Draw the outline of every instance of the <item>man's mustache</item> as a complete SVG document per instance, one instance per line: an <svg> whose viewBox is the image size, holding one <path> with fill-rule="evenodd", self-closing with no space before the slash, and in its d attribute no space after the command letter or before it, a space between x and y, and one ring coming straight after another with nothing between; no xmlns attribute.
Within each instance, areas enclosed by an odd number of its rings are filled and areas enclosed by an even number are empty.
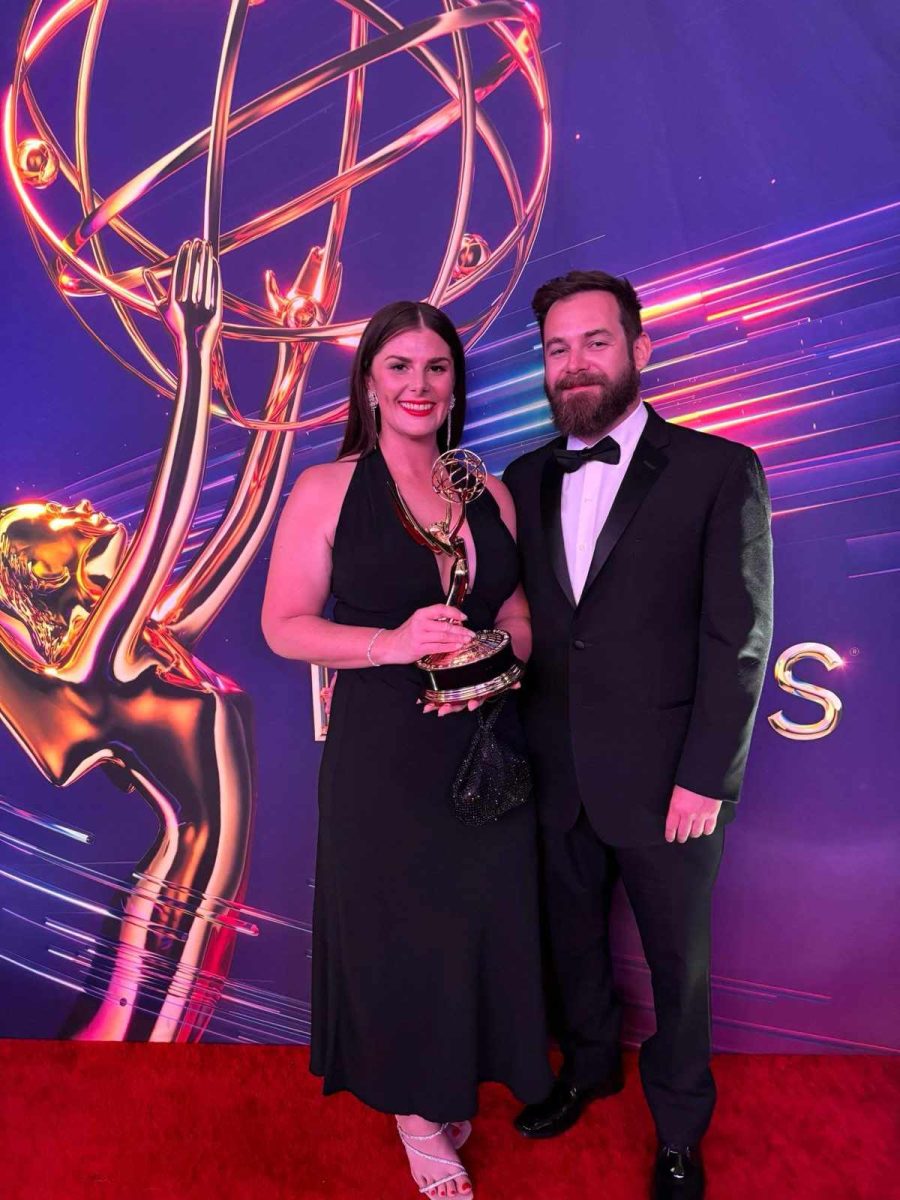
<svg viewBox="0 0 900 1200"><path fill-rule="evenodd" d="M609 382L604 374L581 373L562 376L557 380L554 391L558 393L580 387L601 386L606 386Z"/></svg>

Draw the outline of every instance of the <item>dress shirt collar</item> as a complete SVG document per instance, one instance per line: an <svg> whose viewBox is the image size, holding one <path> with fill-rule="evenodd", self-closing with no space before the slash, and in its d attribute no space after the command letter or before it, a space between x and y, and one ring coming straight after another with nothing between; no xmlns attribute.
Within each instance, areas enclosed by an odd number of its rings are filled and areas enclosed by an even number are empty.
<svg viewBox="0 0 900 1200"><path fill-rule="evenodd" d="M628 461L633 453L647 422L648 414L646 406L642 401L633 412L619 425L608 434L619 444L621 452L621 461ZM579 450L596 443L592 442L585 442L576 436L568 436L566 448L570 450Z"/></svg>

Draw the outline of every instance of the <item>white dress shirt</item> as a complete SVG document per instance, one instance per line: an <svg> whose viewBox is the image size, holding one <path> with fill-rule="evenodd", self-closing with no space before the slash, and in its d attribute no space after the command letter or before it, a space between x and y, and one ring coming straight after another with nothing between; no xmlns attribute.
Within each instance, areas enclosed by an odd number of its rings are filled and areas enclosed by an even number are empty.
<svg viewBox="0 0 900 1200"><path fill-rule="evenodd" d="M647 407L642 403L609 435L620 445L620 460L618 464L590 461L563 476L561 498L561 522L569 576L576 601L580 600L593 556L596 541L606 521L647 421ZM570 435L567 442L567 449L579 450L590 444Z"/></svg>

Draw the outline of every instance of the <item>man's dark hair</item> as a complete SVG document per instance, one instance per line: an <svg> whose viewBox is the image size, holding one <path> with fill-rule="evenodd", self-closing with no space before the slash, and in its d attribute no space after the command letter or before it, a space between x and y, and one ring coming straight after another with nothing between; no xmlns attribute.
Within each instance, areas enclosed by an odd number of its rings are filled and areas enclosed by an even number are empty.
<svg viewBox="0 0 900 1200"><path fill-rule="evenodd" d="M616 298L622 324L628 344L632 346L643 330L640 313L641 303L633 286L627 278L615 276L600 270L572 270L565 275L554 278L543 284L534 294L532 305L542 337L547 313L555 302L583 292L596 291L608 292Z"/></svg>

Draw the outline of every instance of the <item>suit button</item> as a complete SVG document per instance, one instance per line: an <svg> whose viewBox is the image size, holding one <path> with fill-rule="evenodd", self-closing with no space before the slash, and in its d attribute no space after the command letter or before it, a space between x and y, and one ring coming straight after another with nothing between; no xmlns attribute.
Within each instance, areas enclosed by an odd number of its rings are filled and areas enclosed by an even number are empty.
<svg viewBox="0 0 900 1200"><path fill-rule="evenodd" d="M574 639L573 644L574 648L578 650L583 650L585 647L585 642L581 639Z"/></svg>

